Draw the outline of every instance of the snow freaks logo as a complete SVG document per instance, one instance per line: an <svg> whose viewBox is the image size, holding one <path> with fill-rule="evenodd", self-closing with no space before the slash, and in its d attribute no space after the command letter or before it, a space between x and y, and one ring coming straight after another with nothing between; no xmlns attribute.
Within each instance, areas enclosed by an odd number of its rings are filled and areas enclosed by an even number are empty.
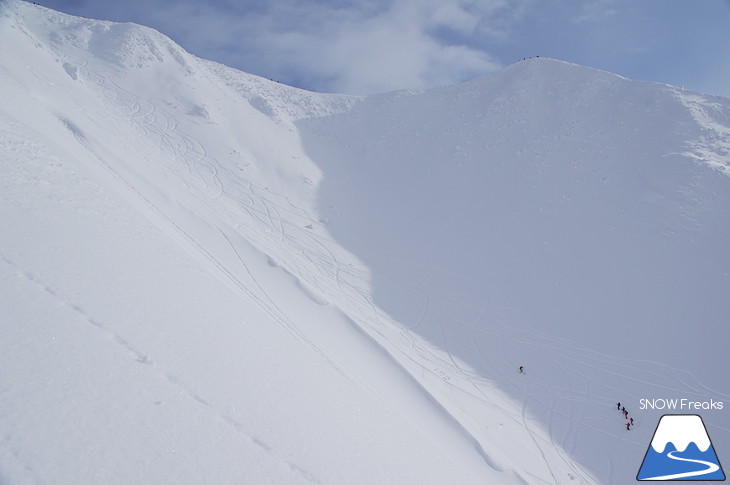
<svg viewBox="0 0 730 485"><path fill-rule="evenodd" d="M662 415L638 473L636 479L642 481L692 480L711 481L722 481L726 478L701 417L693 414L679 415Z"/></svg>
<svg viewBox="0 0 730 485"><path fill-rule="evenodd" d="M640 409L643 410L648 409L689 411L708 410L722 410L724 405L723 401L715 401L713 400L701 402L696 401L692 401L688 399L661 399L648 399L642 398L640 401Z"/></svg>

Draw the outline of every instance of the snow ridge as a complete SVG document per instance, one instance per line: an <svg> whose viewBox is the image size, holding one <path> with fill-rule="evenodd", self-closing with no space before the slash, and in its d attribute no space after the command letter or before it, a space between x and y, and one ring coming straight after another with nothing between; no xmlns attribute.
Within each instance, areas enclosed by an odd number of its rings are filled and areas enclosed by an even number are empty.
<svg viewBox="0 0 730 485"><path fill-rule="evenodd" d="M685 156L727 166L727 101L677 91L550 59L525 60L493 76L434 91L404 91L368 97L310 93L194 57L152 28L70 17L20 0L6 0L0 13L0 219L4 230L0 245L0 324L5 337L0 350L0 421L4 430L0 461L3 482L104 483L174 482L184 483L623 483L646 441L627 442L610 406L660 390L730 400L722 381L692 367L699 359L666 362L653 345L653 320L678 333L691 317L702 322L702 334L686 333L682 343L704 348L710 369L724 369L717 348L726 317L728 178Z"/></svg>
<svg viewBox="0 0 730 485"><path fill-rule="evenodd" d="M702 133L696 139L688 144L689 151L684 154L719 170L725 174L730 176L730 121L727 116L730 108L730 100L717 96L709 96L680 90L676 90L677 96L685 105L698 125L702 127Z"/></svg>

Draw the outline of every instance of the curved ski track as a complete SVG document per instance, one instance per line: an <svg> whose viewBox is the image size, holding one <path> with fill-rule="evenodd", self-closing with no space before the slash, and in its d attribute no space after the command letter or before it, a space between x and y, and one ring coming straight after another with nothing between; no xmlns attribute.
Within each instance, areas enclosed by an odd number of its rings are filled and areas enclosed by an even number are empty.
<svg viewBox="0 0 730 485"><path fill-rule="evenodd" d="M189 202L187 209L213 229L224 245L212 247L176 217L173 206L164 196L134 182L134 175L123 165L108 160L108 156L80 135L76 137L121 187L146 207L146 212L247 298L298 339L310 346L348 379L359 381L312 338L309 330L283 310L247 264L240 251L253 247L268 258L269 265L294 278L318 305L332 304L398 363L461 427L463 433L476 443L485 462L494 470L504 470L487 433L469 421L480 420L460 405L439 399L439 386L446 385L472 404L483 408L486 417L490 409L500 408L526 431L542 457L543 470L531 478L550 484L564 481L554 471L556 459L571 470L570 479L591 484L591 475L575 466L566 454L580 445L577 438L582 428L615 437L596 416L585 416L585 406L572 404L589 402L596 407L611 401L620 388L596 386L605 368L616 368L614 377L625 376L650 388L685 393L689 389L700 393L711 391L718 397L726 396L696 382L692 377L673 370L674 382L659 383L649 369L662 366L657 363L618 361L612 357L572 346L569 342L537 333L521 322L517 311L494 307L488 294L446 295L446 303L473 310L471 320L448 322L469 328L474 338L474 350L496 379L507 380L519 364L511 350L517 345L533 351L571 376L563 384L532 378L533 369L528 370L527 382L515 384L523 401L505 410L505 403L493 401L494 383L468 368L450 353L449 333L439 315L435 317L442 330L438 350L413 333L436 305L427 296L435 291L436 275L448 271L423 265L417 269L429 275L421 290L423 305L420 318L410 324L410 329L380 311L370 294L368 269L338 247L316 216L291 201L288 197L245 177L245 167L237 170L211 156L201 142L181 129L179 121L149 100L141 98L85 68L79 73L99 89L112 112L142 139L155 140L161 157L149 161L175 185L185 184L185 193L197 202ZM203 406L214 407L211 402L173 376L166 375L169 382L183 390ZM133 345L121 336L113 337L141 362L155 362L153 357L138 355ZM241 433L245 426L221 416ZM540 426L536 414L547 424L547 434ZM246 165L257 163L244 157ZM403 262L385 261L396 266ZM480 289L478 281L470 285ZM383 264L382 260L365 263ZM230 256L236 261L231 268Z"/></svg>

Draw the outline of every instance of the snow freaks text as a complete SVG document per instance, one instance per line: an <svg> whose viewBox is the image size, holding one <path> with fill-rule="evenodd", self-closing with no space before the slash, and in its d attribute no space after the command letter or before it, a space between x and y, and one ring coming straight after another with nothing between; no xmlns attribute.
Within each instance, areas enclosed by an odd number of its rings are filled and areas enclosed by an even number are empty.
<svg viewBox="0 0 730 485"><path fill-rule="evenodd" d="M696 401L684 398L680 399L677 398L671 399L664 398L652 399L641 398L640 401L640 409L645 410L649 409L664 410L690 411L705 410L722 410L724 405L722 401L716 401L712 400L706 401Z"/></svg>

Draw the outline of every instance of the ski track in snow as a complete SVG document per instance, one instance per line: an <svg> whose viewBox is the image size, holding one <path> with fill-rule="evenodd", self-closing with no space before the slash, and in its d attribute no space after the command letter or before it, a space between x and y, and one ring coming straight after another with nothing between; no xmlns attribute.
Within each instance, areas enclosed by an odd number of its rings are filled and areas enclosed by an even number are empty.
<svg viewBox="0 0 730 485"><path fill-rule="evenodd" d="M314 475L301 466L279 456L275 450L260 438L249 432L244 424L233 417L218 409L215 404L176 376L160 369L154 358L136 348L134 344L109 328L102 322L90 315L83 308L64 297L60 292L46 284L35 275L24 270L0 252L0 260L17 275L41 289L60 304L70 309L78 315L80 321L84 322L89 328L101 332L109 339L121 347L130 357L134 362L150 367L150 371L161 377L170 385L177 389L193 401L215 415L220 420L224 422L254 445L271 456L299 477L310 483L317 484L321 483Z"/></svg>
<svg viewBox="0 0 730 485"><path fill-rule="evenodd" d="M691 374L659 362L624 359L580 347L567 340L546 335L522 323L516 310L504 307L494 308L489 295L484 292L478 299L468 295L448 295L447 299L458 305L472 308L475 315L472 320L458 323L471 327L477 352L484 366L492 370L496 379L509 380L520 363L506 348L518 345L527 353L543 354L553 370L558 369L566 376L565 385L561 386L546 379L535 378L536 371L528 369L526 377L530 383L520 387L523 397L519 419L538 450L549 450L562 460L564 465L571 467L572 463L566 453L574 453L578 444L576 440L581 435L598 434L611 441L618 439L629 440L637 451L642 452L647 445L633 434L626 436L623 426L617 423L611 409L616 396L622 396L625 401L638 403L641 397L675 395L702 398L711 394L717 400L730 401L730 395L697 381ZM487 395L492 383L474 371L464 368L449 350L448 334L437 314L434 318L441 328L442 341L438 344L450 361L445 361L425 349L419 351L415 343L411 349L430 363L430 368L424 369L441 378L446 383L482 402L488 408L492 403ZM423 316L430 304L428 295L442 292L433 283L436 278L427 277L425 285L431 288L422 290ZM610 484L618 463L612 463L608 454L602 453L606 460L605 471ZM632 382L642 388L642 394L626 395L623 385L626 381ZM574 467L571 479L579 479L586 483L593 480L581 470ZM533 429L539 429L539 421L546 422L549 441L544 441L543 435L533 433ZM429 274L448 271L423 264L419 269ZM479 343L489 341L488 349L494 348L494 339L498 340L499 356L485 349ZM601 416L587 415L590 409L602 409L606 413ZM543 460L549 470L551 462L543 455ZM561 483L561 479L553 474L554 483ZM543 419L533 423L535 413ZM417 318L412 327L417 328L421 320ZM388 260L387 264L398 265L397 261ZM621 385L606 384L620 380Z"/></svg>
<svg viewBox="0 0 730 485"><path fill-rule="evenodd" d="M362 279L365 275L358 269L342 264L326 243L332 242L312 231L303 229L306 225L319 226L318 221L282 196L239 175L222 179L220 174L229 175L195 138L180 132L179 123L149 100L139 98L97 74L85 70L84 75L102 89L105 97L117 110L120 116L144 137L157 139L161 158L169 161L169 165L161 168L172 177L196 181L191 187L193 196L211 207L216 201L246 212L247 217L236 219L236 233L244 234L261 248L278 247L287 260L281 262L270 260L273 267L294 266L293 270L324 295L335 289L337 294L348 296L349 313L357 315L357 321L380 340L396 349L403 344L418 360L408 357L415 365L442 381L488 406L496 406L487 395L490 384L473 372L462 368L450 351L445 331L441 344L445 357L420 344L410 331L399 327L398 342L388 331L394 322L380 312L368 296ZM95 156L108 171L167 225L180 235L236 287L290 333L313 348L344 375L349 375L305 334L276 303L249 269L229 233L233 229L218 225L217 230L235 255L240 269L231 268L182 227L156 203L108 163L79 131L67 125L79 142ZM560 444L555 442L555 419L559 417L571 427L563 436L574 437L579 426L589 426L594 432L605 433L601 428L585 423L582 417L563 413L558 399L580 402L591 399L594 404L612 399L611 394L591 395L586 390L559 389L549 383L534 384L526 393L518 418L539 451L553 483L560 483L544 450L548 449L568 466L572 466L561 447L571 452L575 443L566 437ZM616 363L606 366L611 357L568 347L567 342L528 331L515 334L513 329L493 330L482 325L489 312L494 313L487 295L477 307L477 315L471 325L476 342L485 336L503 338L512 332L511 344L518 343L544 352L555 365L575 374L584 389L596 382L583 369L606 372L606 368L617 367ZM549 409L547 423L549 442L536 433L526 412L530 403L544 403L546 395L553 404ZM651 375L628 378L647 386L677 393L686 392L687 388L702 392L711 391L675 372L676 379L684 386L657 386ZM169 383L179 388L201 405L211 407L210 402L172 375L163 374ZM643 375L647 363L618 363L624 370L612 372L617 377ZM110 334L139 363L154 364L154 360L140 353L121 336ZM503 367L490 355L476 346L483 360L504 377ZM78 307L64 301L92 326L109 331ZM466 305L469 299L450 295L451 305ZM496 360L513 361L500 340L501 356ZM243 425L222 414L221 418L242 432ZM246 435L251 442L268 449L257 437ZM573 468L575 475L586 481L591 481L580 470ZM308 266L296 262L302 254L307 258ZM501 309L502 316L509 320L510 309ZM428 297L424 297L424 315L429 305ZM44 287L48 294L59 297L54 290ZM312 244L300 245L301 237ZM298 233L289 235L287 226ZM605 391L622 392L617 387ZM499 469L499 465L491 463L492 468ZM208 220L214 227L219 223Z"/></svg>
<svg viewBox="0 0 730 485"><path fill-rule="evenodd" d="M105 96L115 107L121 103L128 110L119 112L134 127L140 129L145 137L158 138L160 152L173 161L168 168L173 176L186 180L191 175L199 182L191 186L193 195L208 206L218 199L245 211L249 217L237 218L235 231L238 243L232 240L232 229L199 213L224 239L237 259L238 269L227 264L182 226L140 187L130 180L90 143L81 130L67 124L77 141L134 197L142 201L148 212L181 237L241 293L246 296L284 329L317 352L346 378L352 379L353 375L344 369L341 363L320 347L271 297L241 256L237 246L243 242L238 233L244 234L260 247L269 248L298 242L296 238L288 237L284 226L291 223L281 216L280 210L285 210L291 215L290 207L295 207L284 197L245 179L240 179L247 190L244 200L249 204L241 204L241 197L231 197L218 176L217 161L206 156L204 147L193 137L180 133L177 123L168 115L160 112L151 101L140 99L114 85L110 85L103 76L86 73L96 79L95 83L102 88ZM334 281L334 286L341 291L344 287L341 265L333 253L320 241L315 245L323 251L308 256L318 270L328 269L323 279L321 275L313 277L314 286L318 286L326 281ZM210 402L173 376L164 375L170 383L180 388L199 404L207 406ZM279 252L295 261L303 251L311 251L311 246L305 247L297 245L294 249L285 247ZM311 226L317 222L304 211L303 220L296 226L301 233L304 221ZM487 465L496 470L501 470L482 450L481 454ZM350 304L372 310L373 304L350 300ZM272 198L287 201L288 206L273 202ZM318 237L308 231L308 239L313 242ZM355 289L348 294L362 294L363 290ZM118 336L115 340L122 345L125 340ZM147 106L142 115L140 106ZM183 174L179 173L181 164L184 170ZM261 442L249 436L254 443ZM273 265L282 268L278 262ZM368 313L364 319L372 317ZM424 368L430 365L421 363ZM315 275L310 269L309 275Z"/></svg>
<svg viewBox="0 0 730 485"><path fill-rule="evenodd" d="M333 241L302 227L319 225L315 218L298 208L284 197L237 174L233 177L229 175L224 183L218 173L226 172L216 160L209 157L203 145L193 137L180 132L178 122L148 100L138 98L100 75L87 71L83 73L102 89L104 96L125 120L145 137L157 139L162 159L171 160L169 165L163 169L185 181L193 177L192 193L199 201L212 206L216 201L245 211L248 217L237 219L235 232L244 234L261 248L280 247L279 253L287 256L287 261L270 263L278 267L296 262L303 253L312 264L304 268L299 262L294 267L303 278L323 294L335 293L346 297L350 315L355 315L359 325L400 358L407 358L419 368L432 374L469 396L491 407L496 405L489 400L485 386L457 364L444 341L445 358L437 356L434 350L417 343L413 335L379 311L367 294L362 272L349 266L344 267L328 247ZM276 303L246 264L229 233L230 229L208 218L235 255L239 269L232 268L217 257L162 209L107 162L85 139L74 132L76 137L127 190L143 200L146 206L189 243L242 293L255 302L268 315L291 334L312 348L344 376L351 379L351 375L296 324ZM574 467L555 443L538 435L537 428L527 420L523 409L519 419L537 448L544 451L545 447L587 482L591 481L584 473ZM209 402L173 376L165 375L170 383L181 388L196 402L209 407ZM541 450L544 467L553 483L560 483L550 465L551 459ZM477 444L486 463L495 470L503 469ZM398 348L406 341L407 349L420 357L417 361ZM297 237L287 234L286 226L298 231ZM400 341L395 340L390 330L397 327ZM312 244L301 245L301 235ZM292 215L298 221L296 225L291 224ZM314 247L321 249L317 254L311 252ZM232 179L234 192L228 189ZM271 200L282 199L286 205ZM545 480L531 473L534 479ZM479 438L469 436L478 444ZM270 236L261 240L261 234ZM256 438L248 437L257 444Z"/></svg>
<svg viewBox="0 0 730 485"><path fill-rule="evenodd" d="M467 279L446 269L420 265L414 269L427 276L412 291L422 305L414 321L405 326L378 308L371 293L369 268L388 263L406 273L415 270L383 256L361 263L339 248L317 216L293 201L288 195L245 175L247 169L257 169L255 156L243 154L244 168L223 162L188 125L157 102L139 96L83 63L74 75L97 90L107 109L135 138L122 141L125 146L152 141L159 155L144 161L150 169L163 174L166 187L150 187L134 169L138 168L107 152L82 125L59 115L58 119L120 190L157 226L296 339L311 348L343 376L377 395L377 391L351 370L352 364L321 341L321 333L298 322L295 312L273 294L266 279L273 275L293 281L314 304L331 309L368 344L378 349L412 380L457 434L472 444L488 467L499 472L509 469L481 420L496 416L517 425L534 445L541 461L519 471L536 483L565 483L564 470L568 480L594 484L594 479L571 460L586 432L612 440L624 439L636 448L645 444L617 431L612 414L600 415L595 410L610 409L616 397L626 391L615 382L624 381L650 392L699 397L709 395L730 401L730 395L698 382L692 375L656 362L618 359L536 331L523 322L517 309L496 306L479 281L465 283L479 294L444 291L437 283L442 276ZM277 454L276 450L175 373L160 368L154 356L141 352L131 339L117 333L64 296L62 289L53 288L0 253L0 260L14 272L74 312L88 328L102 333L139 363L267 453L304 480L319 484L315 474ZM682 99L695 118L708 128L704 142L693 148L692 156L709 163L730 150L730 133L705 110L706 100L686 95ZM512 350L517 346L532 353L565 377L559 382L546 379L536 366L514 379L518 362ZM450 341L449 325L462 325L474 339L468 345L483 367L475 370L463 363L452 349L464 343ZM429 317L440 327L441 341L434 347L416 334ZM514 383L508 392L521 398L514 402L501 401L495 390L495 381ZM614 482L614 464L607 452L602 452L608 483ZM449 308L462 308L468 315L447 322ZM204 234L187 221L189 216L210 230ZM267 262L264 269L249 259L253 253ZM39 72L32 71L42 84L54 85ZM633 394L621 398L635 402L644 395ZM728 172L728 166L718 162L715 167Z"/></svg>

